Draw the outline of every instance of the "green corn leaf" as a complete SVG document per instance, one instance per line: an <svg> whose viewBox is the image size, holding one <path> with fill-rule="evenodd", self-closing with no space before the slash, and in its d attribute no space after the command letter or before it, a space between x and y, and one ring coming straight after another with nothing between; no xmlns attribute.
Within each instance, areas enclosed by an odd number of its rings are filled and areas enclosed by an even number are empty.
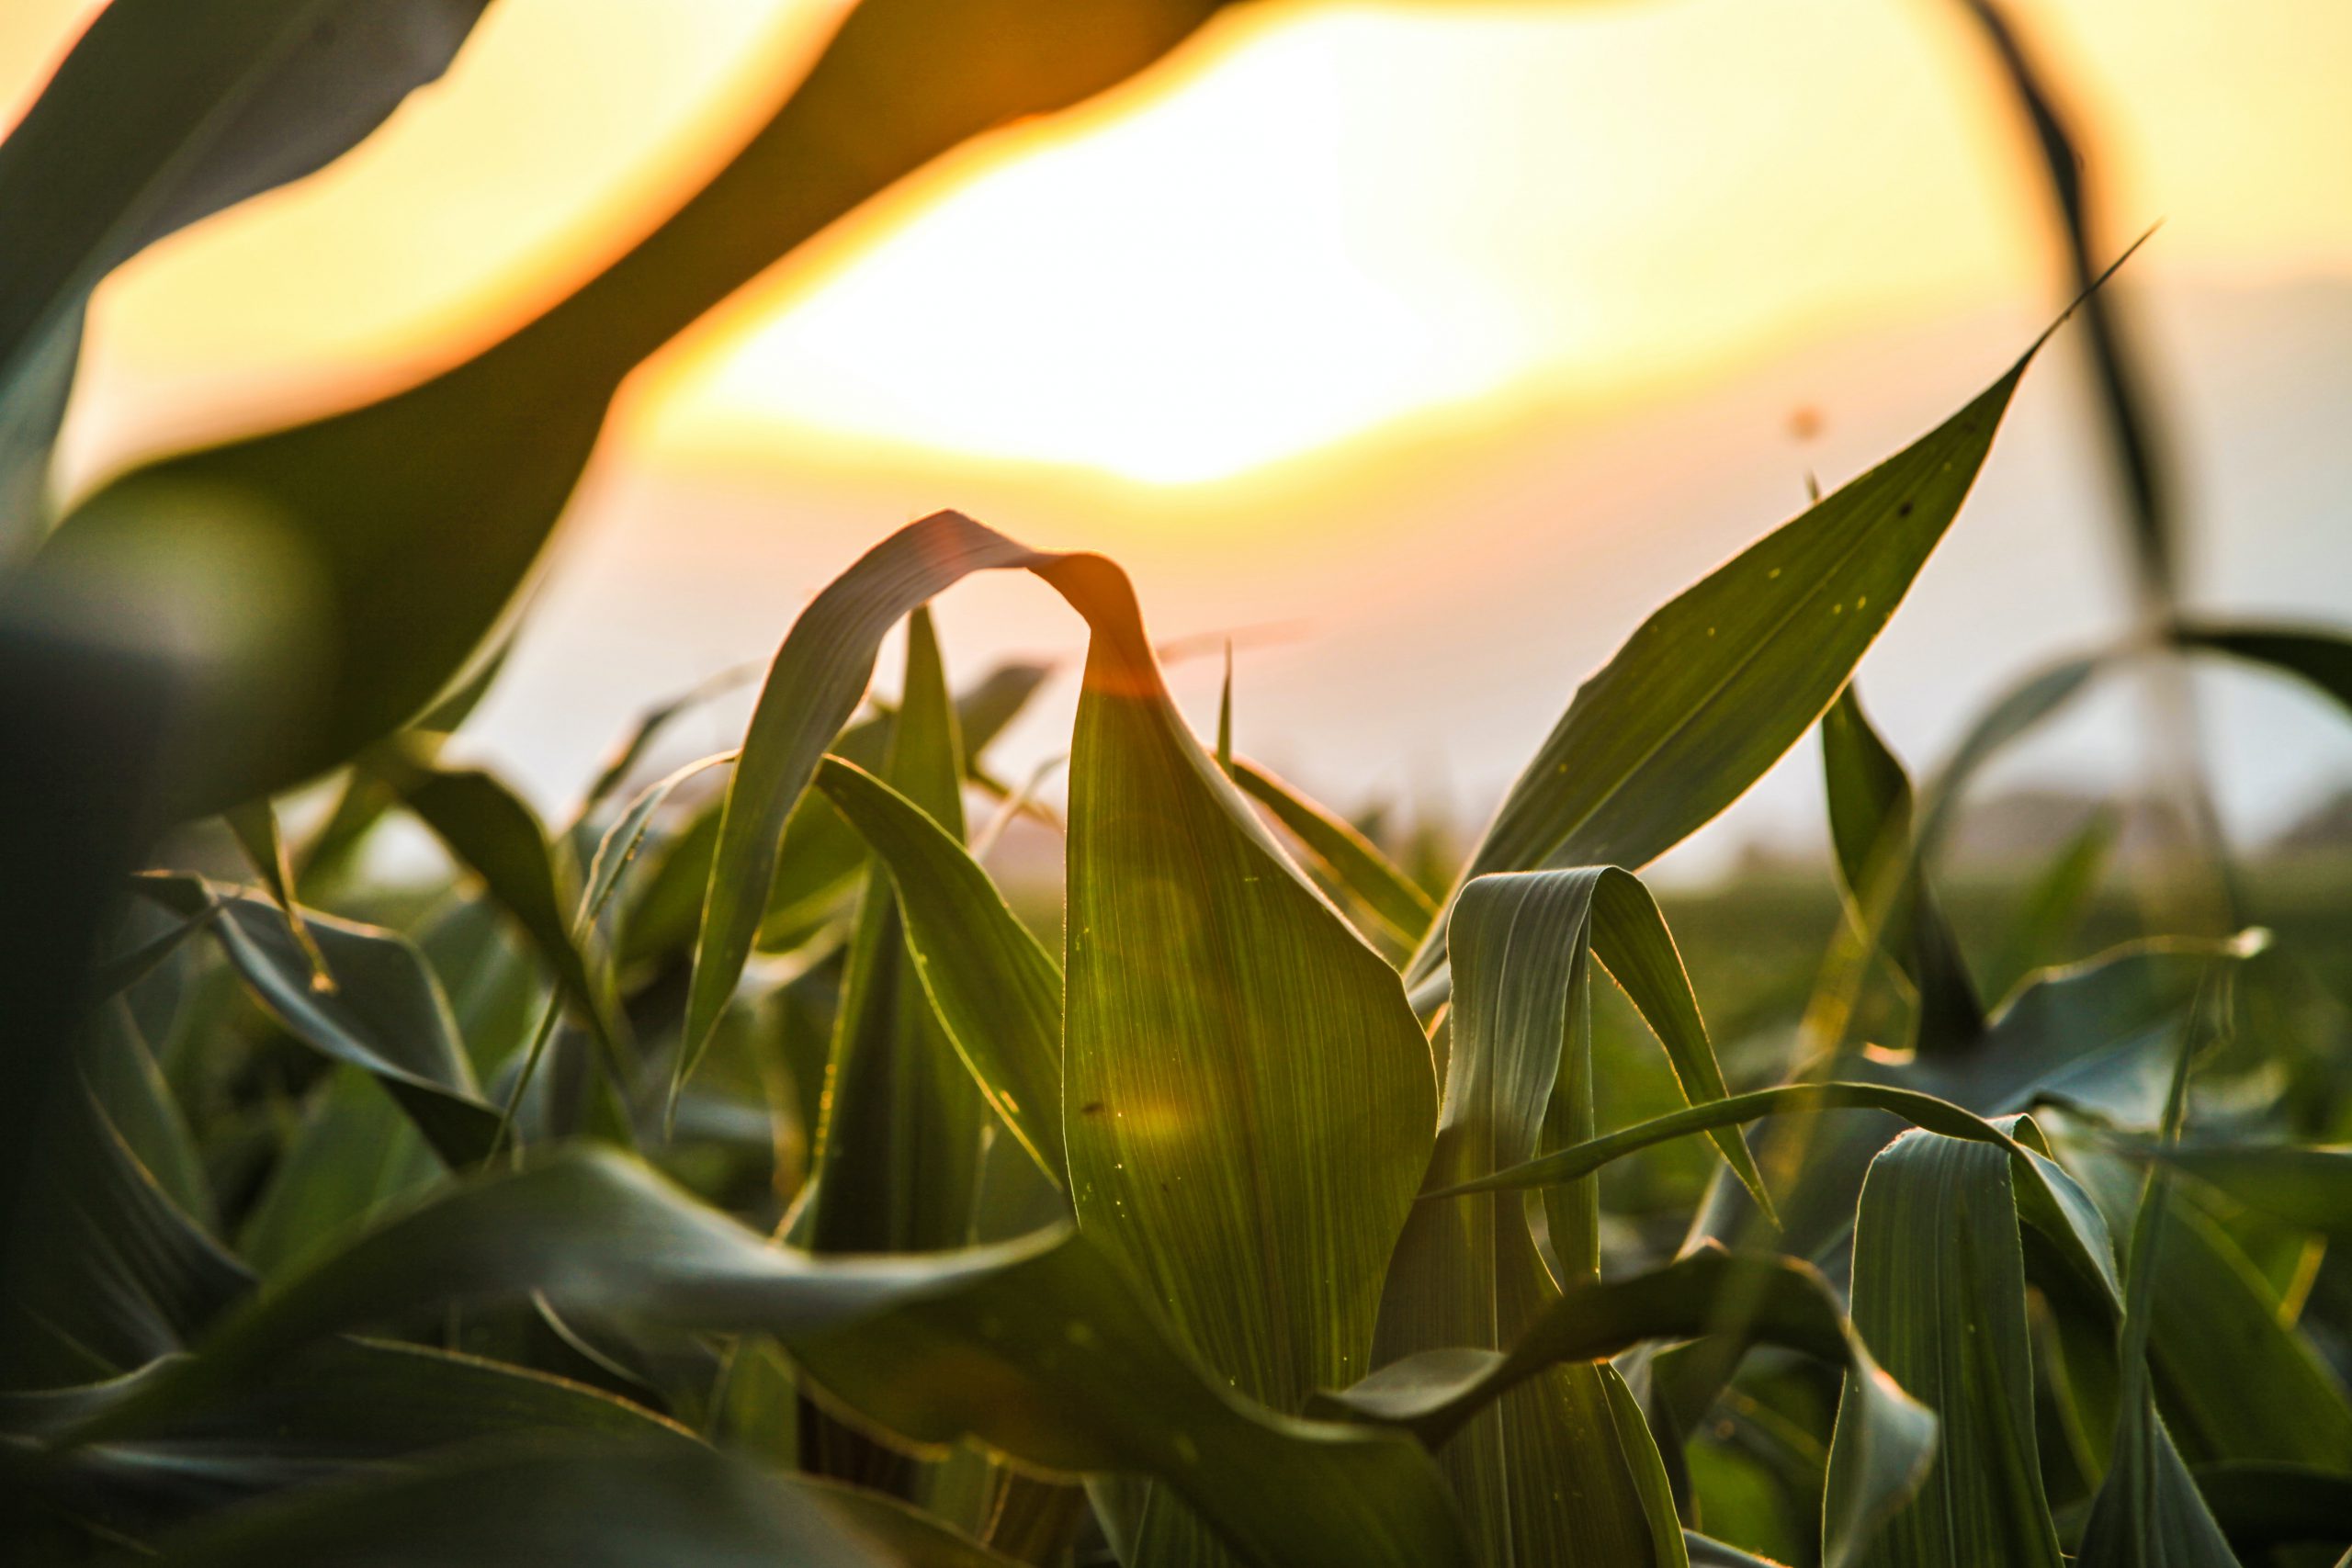
<svg viewBox="0 0 2352 1568"><path fill-rule="evenodd" d="M988 1110L928 1000L906 942L891 880L877 864L869 876L849 947L827 1077L810 1193L791 1230L794 1242L822 1252L929 1250L963 1244L973 1237ZM910 615L904 695L891 728L885 771L892 785L952 840L961 839L963 761L959 737L930 615L920 606Z"/></svg>
<svg viewBox="0 0 2352 1568"><path fill-rule="evenodd" d="M293 1486L309 1486L458 1443L519 1432L563 1433L693 1448L692 1435L639 1406L589 1388L514 1367L412 1345L341 1338L316 1342L269 1369L219 1405L104 1442L83 1445L51 1457L45 1474L53 1500L115 1533L139 1540L189 1515ZM166 1365L154 1363L108 1383L32 1395L0 1396L0 1428L36 1438L64 1430L138 1394Z"/></svg>
<svg viewBox="0 0 2352 1568"><path fill-rule="evenodd" d="M1196 1348L1245 1393L1281 1410L1360 1369L1368 1354L1380 1275L1423 1166L1435 1112L1430 1055L1394 973L1300 876L1173 710L1125 577L1100 557L1042 557L951 513L911 526L876 548L809 605L780 651L729 796L689 1016L713 1015L741 969L786 817L870 675L874 649L889 624L974 569L1024 567L1046 578L1093 628L1072 765L1064 1129L1080 1223L1150 1282Z"/></svg>
<svg viewBox="0 0 2352 1568"><path fill-rule="evenodd" d="M158 1066L131 1008L118 997L101 1008L88 1032L81 1060L85 1081L131 1153L175 1204L209 1230L217 1224L217 1209L200 1150L181 1107Z"/></svg>
<svg viewBox="0 0 2352 1568"><path fill-rule="evenodd" d="M2162 1101L2169 1046L2182 1038L2201 978L2215 963L2235 965L2265 949L2269 933L2255 929L2228 939L2167 938L2127 944L2078 964L2043 972L2020 988L1996 1014L1983 1037L1963 1052L1896 1065L1857 1064L1857 1073L1934 1093L1988 1115L2025 1109L2037 1099L2077 1103L2143 1125L2152 1121Z"/></svg>
<svg viewBox="0 0 2352 1568"><path fill-rule="evenodd" d="M1820 1274L1794 1259L1705 1248L1662 1269L1619 1281L1583 1283L1569 1289L1532 1321L1507 1351L1434 1349L1391 1363L1349 1389L1323 1395L1319 1408L1405 1427L1433 1446L1448 1443L1481 1410L1555 1362L1600 1360L1651 1339L1728 1336L1736 1354L1750 1343L1781 1346L1840 1365L1849 1374L1838 1429L1849 1447L1854 1484L1839 1494L1828 1521L1829 1562L1849 1563L1883 1519L1918 1488L1937 1445L1937 1417L1879 1367Z"/></svg>
<svg viewBox="0 0 2352 1568"><path fill-rule="evenodd" d="M2117 1420L2108 1472L2096 1493L2075 1561L2088 1568L2234 1568L2236 1560L2190 1476L2156 1404L2149 1351L2159 1277L2158 1254L2169 1197L2168 1170L2160 1163L2150 1167L2143 1179L2132 1233L2122 1321L2118 1336ZM2202 1030L2184 1030L2172 1054L2172 1069L2160 1117L2163 1143L2177 1143L2187 1118L2190 1068ZM2206 996L2201 987L2194 1005L2201 1009Z"/></svg>
<svg viewBox="0 0 2352 1568"><path fill-rule="evenodd" d="M391 1562L499 1568L522 1562L560 1562L587 1568L635 1568L652 1561L684 1568L729 1568L747 1563L789 1563L800 1568L1008 1568L1009 1561L890 1499L801 1477L781 1475L688 1442L635 1443L542 1440L508 1442L385 1478L305 1491L207 1521L165 1542L165 1562L196 1568L268 1562L354 1565Z"/></svg>
<svg viewBox="0 0 2352 1568"><path fill-rule="evenodd" d="M1858 1562L1885 1568L1962 1568L1991 1562L2058 1568L2062 1557L2041 1475L2034 1423L2032 1348L2028 1322L2027 1282L2011 1154L1998 1146L1915 1132L1904 1134L1878 1155L1864 1183L1856 1224L1851 1292L1853 1322L1891 1375L1939 1416L1938 1458L1917 1496L1891 1519ZM1842 1428L1829 1456L1829 1489L1833 1514L1862 1465Z"/></svg>
<svg viewBox="0 0 2352 1568"><path fill-rule="evenodd" d="M681 1073L700 1051L741 975L768 903L787 825L820 761L854 712L869 682L881 640L891 626L973 570L1030 566L1045 558L954 513L941 513L899 531L875 547L818 595L796 621L769 671L727 795L714 849L683 1035Z"/></svg>
<svg viewBox="0 0 2352 1568"><path fill-rule="evenodd" d="M2192 1468L2192 1478L2232 1545L2244 1560L2259 1562L2275 1549L2320 1544L2331 1549L2352 1536L2352 1474L2301 1465L2254 1463L2200 1464Z"/></svg>
<svg viewBox="0 0 2352 1568"><path fill-rule="evenodd" d="M429 1185L442 1167L431 1148L394 1102L358 1067L337 1067L288 1141L236 1235L240 1254L263 1278L273 1280L322 1248L340 1242L390 1204Z"/></svg>
<svg viewBox="0 0 2352 1568"><path fill-rule="evenodd" d="M1830 1081L1784 1086L1713 1100L1600 1136L1585 1140L1497 1171L1424 1192L1425 1201L1476 1192L1519 1190L1580 1179L1618 1158L1680 1137L1741 1124L1777 1113L1812 1114L1837 1109L1868 1110L1897 1115L1917 1127L1955 1138L1980 1141L2015 1149L2014 1140L1996 1126L1955 1104L1918 1091L1864 1082Z"/></svg>
<svg viewBox="0 0 2352 1568"><path fill-rule="evenodd" d="M13 1253L7 1296L0 1309L0 1388L46 1388L81 1382L132 1369L179 1349L253 1286L252 1275L165 1193L84 1084L77 1084L46 1145L48 1158L34 1175L31 1194L42 1219Z"/></svg>
<svg viewBox="0 0 2352 1568"><path fill-rule="evenodd" d="M1621 871L1584 870L1484 876L1462 891L1448 934L1455 990L1442 1109L1425 1187L1446 1187L1532 1157L1555 1100L1569 1101L1569 1129L1589 1134L1593 1093L1588 1016L1590 959L1602 923L1662 936L1663 928L1635 880ZM1639 1480L1659 1462L1645 1423L1615 1419L1622 1382L1611 1368L1570 1364L1513 1391L1450 1443L1440 1459L1488 1561L1634 1562L1679 1560L1679 1536L1657 1554L1659 1518L1651 1515ZM1458 1346L1498 1351L1528 1329L1561 1293L1597 1274L1597 1200L1589 1183L1566 1197L1540 1242L1524 1199L1469 1196L1417 1204L1395 1248L1383 1296L1374 1359L1382 1363ZM1746 1147L1732 1132L1724 1136L1744 1161ZM1626 921L1633 909L1646 910L1647 921Z"/></svg>
<svg viewBox="0 0 2352 1568"><path fill-rule="evenodd" d="M1437 1472L1417 1444L1400 1435L1287 1417L1246 1400L1185 1352L1127 1277L1080 1233L967 1288L908 1305L865 1323L797 1343L795 1351L829 1393L894 1431L935 1444L969 1435L1022 1461L1060 1473L1115 1472L1156 1477L1162 1484L1145 1514L1146 1529L1178 1496L1243 1561L1272 1568L1354 1568L1361 1564L1467 1568L1474 1561ZM1196 1545L1177 1551L1146 1542L1125 1559L1145 1565L1206 1561Z"/></svg>
<svg viewBox="0 0 2352 1568"><path fill-rule="evenodd" d="M1834 1109L1886 1113L1947 1139L1998 1146L2017 1163L2021 1211L2028 1223L2053 1238L2061 1259L2095 1297L2113 1307L2121 1300L2106 1229L2098 1209L2068 1174L2052 1161L2037 1133L2026 1140L1948 1101L1915 1091L1871 1083L1833 1081L1780 1087L1713 1100L1555 1151L1533 1160L1423 1195L1425 1202L1465 1193L1520 1190L1581 1179L1620 1157L1671 1140L1779 1113L1811 1117Z"/></svg>
<svg viewBox="0 0 2352 1568"><path fill-rule="evenodd" d="M143 875L133 880L141 895L186 915L216 901L221 906L209 929L249 989L291 1035L327 1055L362 1068L382 1083L448 1164L465 1166L487 1154L496 1134L499 1112L482 1100L438 983L413 945L396 933L312 913L306 918L333 987L322 988L282 910L262 899L184 876Z"/></svg>
<svg viewBox="0 0 2352 1568"><path fill-rule="evenodd" d="M1864 910L1877 915L1880 942L1918 998L1917 1048L1925 1053L1944 1051L1974 1039L1984 1028L1984 1012L1956 938L1924 875L1913 874L1913 791L1906 773L1870 723L1850 682L1820 721L1830 825L1839 874L1856 919L1867 920Z"/></svg>
<svg viewBox="0 0 2352 1568"><path fill-rule="evenodd" d="M1653 615L1578 694L1504 800L1461 878L1542 865L1645 864L1724 809L1780 758L1828 707L1960 510L2032 351L1945 423L1774 532ZM1439 972L1443 946L1427 938L1407 974L1416 985Z"/></svg>
<svg viewBox="0 0 2352 1568"><path fill-rule="evenodd" d="M406 748L380 753L374 769L394 788L401 803L429 827L459 862L481 878L489 897L514 920L555 979L574 1014L596 1038L618 1086L628 1085L628 1054L609 990L598 982L572 919L573 901L564 884L548 835L534 812L503 783L481 770L443 768L420 750Z"/></svg>
<svg viewBox="0 0 2352 1568"><path fill-rule="evenodd" d="M314 975L324 975L324 962L310 934L295 890L295 877L290 857L271 803L264 797L230 809L223 816L247 858L260 874L288 917L296 938L311 962Z"/></svg>
<svg viewBox="0 0 2352 1568"><path fill-rule="evenodd" d="M2220 1220L2196 1207L2179 1183L2173 1183L2167 1196L2155 1247L2156 1281L2151 1293L2149 1350L2161 1404L2176 1442L2190 1461L2306 1464L2352 1472L2352 1404L2342 1383L2283 1312L2278 1293ZM2129 1213L2137 1188L2135 1169L2094 1139L2069 1144L2069 1158L2112 1215ZM2124 1145L2153 1154L2167 1171L2195 1170L2193 1161L2172 1157L2171 1146L2157 1143ZM2301 1163L2303 1173L2324 1168L2314 1162Z"/></svg>
<svg viewBox="0 0 2352 1568"><path fill-rule="evenodd" d="M2352 1148L2339 1145L2264 1145L2193 1141L2173 1145L2120 1143L2117 1151L2141 1157L2153 1156L2222 1193L2233 1201L2286 1225L2312 1232L2338 1244L2352 1246Z"/></svg>
<svg viewBox="0 0 2352 1568"><path fill-rule="evenodd" d="M944 1442L966 1431L1028 1463L1069 1472L1120 1470L1153 1474L1182 1495L1254 1562L1265 1564L1468 1564L1442 1483L1414 1444L1381 1434L1286 1419L1239 1399L1182 1350L1122 1270L1066 1228L993 1247L928 1256L825 1258L775 1246L622 1156L593 1151L457 1186L292 1273L219 1320L194 1357L173 1360L60 1438L72 1444L103 1443L213 1407L297 1348L334 1332L447 1303L521 1300L539 1292L569 1310L702 1332L775 1334L788 1341L838 1399L909 1438Z"/></svg>
<svg viewBox="0 0 2352 1568"><path fill-rule="evenodd" d="M1064 1127L1079 1223L1099 1244L1147 1279L1194 1348L1245 1394L1278 1409L1295 1409L1314 1388L1350 1381L1368 1364L1382 1275L1429 1156L1437 1098L1430 1049L1394 971L1301 876L1174 710L1124 575L1100 557L1072 556L1037 570L1086 616L1092 630L1072 753L1067 899Z"/></svg>
<svg viewBox="0 0 2352 1568"><path fill-rule="evenodd" d="M726 296L887 186L972 136L1022 116L1055 111L1119 83L1183 39L1215 10L1214 0L1121 0L1075 10L1023 0L868 0L846 12L782 14L748 54L741 81L768 94L739 119L749 138L704 186L605 270L531 321L461 363L393 396L303 424L149 465L109 483L66 517L43 550L59 574L108 573L162 546L195 495L263 517L329 610L317 703L300 717L249 715L234 748L220 742L180 771L171 805L192 815L292 784L345 759L426 708L498 623L529 573L594 446L615 389L635 367ZM707 1034L725 983L705 981L690 1039ZM839 23L813 64L810 46Z"/></svg>
<svg viewBox="0 0 2352 1568"><path fill-rule="evenodd" d="M543 1292L560 1306L598 1317L645 1320L698 1331L808 1334L1004 1267L1024 1251L1001 1247L922 1257L826 1259L775 1247L631 1160L607 1150L554 1156L519 1171L444 1188L334 1250L302 1262L212 1325L197 1357L174 1364L133 1399L109 1409L84 1436L98 1438L212 1402L278 1358L322 1337L434 1307L522 1301Z"/></svg>
<svg viewBox="0 0 2352 1568"><path fill-rule="evenodd" d="M9 213L11 262L0 282L0 562L40 537L51 450L63 415L89 296L105 274L149 243L211 213L320 168L372 131L413 88L438 77L484 8L485 0L120 0L97 13L25 118L0 143L0 209Z"/></svg>
<svg viewBox="0 0 2352 1568"><path fill-rule="evenodd" d="M2352 638L2335 627L2192 623L2175 628L2174 636L2178 644L2190 649L2222 654L2264 666L2299 679L2347 710L2352 710Z"/></svg>
<svg viewBox="0 0 2352 1568"><path fill-rule="evenodd" d="M1393 970L1301 876L1173 708L1125 576L1102 558L1073 555L1035 568L1086 616L1092 631L1072 751L1067 899L1064 1128L1079 1223L1096 1242L1147 1280L1193 1347L1242 1393L1279 1410L1295 1409L1316 1386L1346 1381L1367 1365L1382 1272L1424 1165L1434 1123L1435 1086L1429 1046ZM1148 1505L1136 1550L1145 1561L1190 1561L1206 1547L1189 1519Z"/></svg>
<svg viewBox="0 0 2352 1568"><path fill-rule="evenodd" d="M1396 938L1408 944L1419 942L1436 913L1434 902L1351 824L1318 805L1259 765L1245 760L1231 764L1229 774L1244 792L1268 808L1281 824L1329 869L1335 879L1380 919Z"/></svg>
<svg viewBox="0 0 2352 1568"><path fill-rule="evenodd" d="M891 874L919 976L956 1051L1000 1117L1047 1176L1059 1184L1066 1168L1062 1119L1061 974L1057 963L1012 911L982 867L936 822L883 782L839 758L827 757L817 776L818 786L865 840Z"/></svg>

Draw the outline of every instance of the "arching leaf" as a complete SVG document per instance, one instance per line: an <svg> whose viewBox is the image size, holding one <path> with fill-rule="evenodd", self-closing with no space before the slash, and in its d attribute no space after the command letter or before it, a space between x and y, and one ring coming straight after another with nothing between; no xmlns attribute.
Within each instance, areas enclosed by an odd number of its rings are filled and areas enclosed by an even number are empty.
<svg viewBox="0 0 2352 1568"><path fill-rule="evenodd" d="M817 774L817 785L863 836L891 874L920 977L958 1053L995 1110L1046 1174L1059 1184L1066 1169L1061 1105L1061 976L1058 964L1005 903L983 868L933 820L883 782L839 758L827 757Z"/></svg>

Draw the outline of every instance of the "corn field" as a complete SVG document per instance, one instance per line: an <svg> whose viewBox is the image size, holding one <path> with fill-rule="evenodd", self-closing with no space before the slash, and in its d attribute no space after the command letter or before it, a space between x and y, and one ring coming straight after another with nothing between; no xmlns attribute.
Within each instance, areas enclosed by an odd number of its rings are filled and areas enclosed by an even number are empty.
<svg viewBox="0 0 2352 1568"><path fill-rule="evenodd" d="M1483 830L1453 854L1314 799L1177 711L1146 615L1152 589L1099 554L1044 552L952 509L890 532L790 615L739 746L647 776L704 692L648 713L558 820L447 747L497 676L520 601L625 376L736 288L886 186L989 126L1076 104L1143 69L1208 19L1207 0L858 0L698 190L598 275L469 357L379 400L135 468L58 509L46 482L91 288L153 239L336 159L445 65L485 7L467 0L113 0L0 151L0 1522L8 1562L1521 1568L1811 1563L1843 1568L2352 1563L2352 1033L2313 974L2345 928L2266 930L2244 918L2226 858L2194 834L2124 939L2075 947L2103 846L2086 840L2000 902L1997 945L1951 914L1941 855L1973 777L2087 694L2225 660L2311 689L2352 720L2352 642L2342 630L2187 617L2155 493L2134 491L2135 628L2003 694L1918 782L1875 730L1851 677L1964 507L2041 342L1931 429L1657 607L1580 683ZM1642 873L1798 749L1815 754L1834 849L1834 927L1788 974L1778 1032L1731 1028L1702 978L1723 931L1680 943ZM974 573L1011 574L1088 637L1063 807L999 775L988 753L1048 671L951 669L928 606ZM2052 325L2117 367L2116 267L2065 198L2076 304ZM1007 821L1065 835L1059 887L999 886L988 842ZM447 873L424 888L375 877L367 846L397 821L428 833ZM2055 152L2066 138L1999 15L1974 5ZM2122 374L2103 404L2130 474L2153 471Z"/></svg>

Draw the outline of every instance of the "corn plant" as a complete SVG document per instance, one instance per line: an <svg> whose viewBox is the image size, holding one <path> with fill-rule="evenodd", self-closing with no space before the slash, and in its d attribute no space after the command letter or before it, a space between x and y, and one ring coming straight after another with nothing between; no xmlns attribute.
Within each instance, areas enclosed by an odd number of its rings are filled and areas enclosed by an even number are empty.
<svg viewBox="0 0 2352 1568"><path fill-rule="evenodd" d="M1233 751L1228 719L1204 746L1172 702L1134 585L1103 557L1039 551L952 511L883 538L791 621L738 748L645 776L692 693L645 716L560 823L444 748L496 676L515 597L627 370L725 291L890 178L985 126L1106 87L1183 38L1209 8L1164 1L864 0L712 182L599 278L469 361L385 400L134 470L52 517L39 485L89 285L145 237L330 157L449 56L478 6L116 2L0 157L47 251L0 286L0 397L24 560L0 588L0 869L11 1088L0 1138L0 1487L10 1562L1314 1565L2330 1563L2352 1542L2351 1296L2328 1247L2352 1224L2343 1030L2285 943L2258 930L2157 933L2057 965L2101 847L2085 840L2025 896L1993 964L1948 911L1938 856L1972 775L2118 669L2219 656L2280 672L2352 708L2352 645L2326 628L2179 624L2053 665L2001 697L1923 787L1873 729L1852 675L1960 511L2039 344L1956 413L1659 607L1580 688L1449 879L1405 869L1378 835ZM1817 731L1839 916L1792 1032L1722 1040L1641 872ZM1063 812L997 775L986 753L1049 672L1020 664L954 682L928 605L976 571L1025 572L1088 633ZM995 879L969 807L1066 831L1058 901ZM54 177L123 81L178 83L103 180ZM397 816L436 839L449 869L426 889L377 883L363 850ZM1611 1184L1676 1153L1705 1167L1660 1226ZM266 129L324 79L376 108L295 142ZM904 627L897 698L868 692L887 638ZM415 51L333 49L396 17Z"/></svg>

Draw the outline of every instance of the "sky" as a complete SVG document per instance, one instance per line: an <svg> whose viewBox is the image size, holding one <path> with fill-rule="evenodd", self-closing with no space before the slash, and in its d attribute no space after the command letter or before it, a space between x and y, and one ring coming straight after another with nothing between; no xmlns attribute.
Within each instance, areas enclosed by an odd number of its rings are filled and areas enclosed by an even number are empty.
<svg viewBox="0 0 2352 1568"><path fill-rule="evenodd" d="M1102 547L1128 563L1162 635L1243 631L1240 739L1338 798L1434 789L1479 810L1587 671L1658 600L1795 509L1805 468L1835 480L1933 423L2013 357L2062 296L2026 146L1956 0L1521 0L1504 6L1261 5L1238 9L1145 78L1077 111L1011 129L947 159L775 269L631 383L561 542L514 682L483 715L489 750L553 797L638 705L772 644L823 578L907 516L953 503L1043 545ZM730 93L768 42L817 17L797 0L498 0L451 72L340 165L155 247L101 290L60 472L68 491L139 456L389 389L452 360L593 269L672 203L723 145ZM2349 393L2290 306L2331 312L2352 276L2352 8L2335 0L2011 0L2085 128L2108 233L2165 225L2127 281L2184 380L2181 446L2210 507L2211 583L2236 602L2339 615L2312 569L2330 543L2296 510L2237 549L2238 468L2267 423L2203 388L2240 374L2321 400ZM2021 403L1986 485L2017 499L1972 558L1923 581L1920 617L1948 628L1894 662L1890 729L1931 752L2001 672L2115 611L2098 475L2069 456L2079 368L2059 356ZM945 618L951 657L1067 649L1073 629L1035 597L988 590ZM87 0L15 0L0 13L0 117L22 100ZM2245 699L2299 738L2272 815L2346 761L2267 694ZM2265 457L2311 505L2330 474L2317 434ZM2030 548L2033 582L1993 586Z"/></svg>

